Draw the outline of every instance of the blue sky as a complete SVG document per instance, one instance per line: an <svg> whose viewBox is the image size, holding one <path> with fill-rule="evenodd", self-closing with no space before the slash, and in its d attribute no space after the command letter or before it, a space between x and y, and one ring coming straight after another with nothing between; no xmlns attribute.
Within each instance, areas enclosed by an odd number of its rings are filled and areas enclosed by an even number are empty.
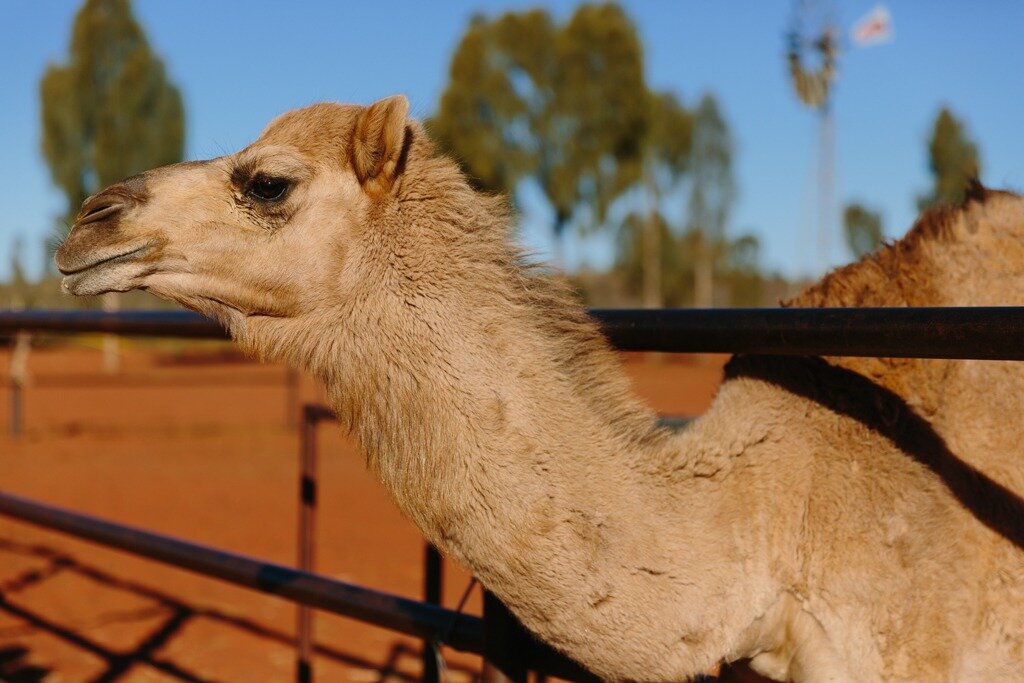
<svg viewBox="0 0 1024 683"><path fill-rule="evenodd" d="M446 79L450 55L471 15L531 6L539 3L479 0L347 2L235 2L135 0L135 12L184 95L187 109L187 157L206 158L239 148L255 137L270 118L285 110L320 100L365 102L397 92L408 94L416 116L432 113ZM964 119L982 151L983 181L994 186L1024 189L1024 4L1010 0L991 0L981 3L923 0L889 3L897 33L894 43L845 53L835 97L837 204L858 199L882 211L888 235L898 236L915 218L914 198L929 186L924 144L938 107L948 105ZM716 93L736 138L736 173L740 192L729 228L761 236L765 266L793 275L813 271L816 261L813 182L817 121L792 95L783 59L784 36L792 16L792 3L763 0L707 2L623 2L645 42L647 79L653 87L671 90L691 104L706 90ZM0 280L6 276L15 237L25 242L25 261L33 274L43 268L43 239L63 205L39 153L38 81L48 62L63 61L78 0L0 0L0 63L5 65L0 97L0 179L7 200L0 216ZM522 241L543 254L550 248L544 207L529 202L522 220ZM612 254L609 239L593 238L567 248L568 264L607 265ZM847 27L875 5L872 1L837 2L840 24ZM559 18L568 16L576 2L542 2ZM831 255L833 264L847 259L836 234Z"/></svg>

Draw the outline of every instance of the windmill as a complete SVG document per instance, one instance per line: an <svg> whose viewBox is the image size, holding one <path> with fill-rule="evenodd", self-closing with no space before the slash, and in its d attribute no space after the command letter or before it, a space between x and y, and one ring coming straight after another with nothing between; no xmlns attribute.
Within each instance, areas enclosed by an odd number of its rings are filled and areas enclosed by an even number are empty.
<svg viewBox="0 0 1024 683"><path fill-rule="evenodd" d="M817 224L818 271L823 272L828 266L831 236L833 232L834 204L834 134L831 96L837 73L838 50L835 11L831 1L797 0L792 25L787 37L787 61L792 85L800 102L816 112L819 122L817 165Z"/></svg>
<svg viewBox="0 0 1024 683"><path fill-rule="evenodd" d="M833 89L838 73L838 61L840 54L840 36L834 3L830 0L796 0L790 30L787 34L787 62L792 86L801 103L815 112L819 120L818 149L817 156L818 270L822 272L828 268L832 236L835 231L835 141L832 98ZM891 41L893 36L891 17L887 9L880 4L857 22L851 33L853 44L859 48Z"/></svg>

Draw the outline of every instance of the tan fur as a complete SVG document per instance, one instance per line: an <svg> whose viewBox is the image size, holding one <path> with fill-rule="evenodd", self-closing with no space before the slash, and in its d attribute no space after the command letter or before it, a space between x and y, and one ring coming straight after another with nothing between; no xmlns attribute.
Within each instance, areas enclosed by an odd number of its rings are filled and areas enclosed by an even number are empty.
<svg viewBox="0 0 1024 683"><path fill-rule="evenodd" d="M287 360L322 378L336 412L359 438L371 469L428 539L473 570L535 633L609 680L684 680L724 660L749 660L753 668L780 681L1024 680L1023 442L1020 427L1024 370L1009 363L736 358L710 411L681 435L666 432L632 395L614 354L563 283L525 260L511 241L505 201L473 192L452 162L435 154L420 125L404 121L407 104L393 99L371 106L317 105L279 117L253 145L232 156L152 172L131 182L146 193L104 218L105 233L85 217L56 256L70 292L85 293L141 287L221 319L241 345L260 357ZM825 279L794 302L794 306L1024 304L1024 202L1013 195L989 194L946 216L926 218L903 242ZM288 196L264 206L245 195L244 182L256 173L295 179ZM86 206L122 201L116 187ZM138 252L84 270L83 265L138 248Z"/></svg>

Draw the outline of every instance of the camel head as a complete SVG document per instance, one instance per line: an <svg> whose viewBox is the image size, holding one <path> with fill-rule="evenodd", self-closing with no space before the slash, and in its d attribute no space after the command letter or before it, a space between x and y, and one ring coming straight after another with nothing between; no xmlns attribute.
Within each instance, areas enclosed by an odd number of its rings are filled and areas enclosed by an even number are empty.
<svg viewBox="0 0 1024 683"><path fill-rule="evenodd" d="M273 121L254 143L234 154L205 161L181 163L148 171L108 187L85 201L68 236L55 255L65 291L79 296L142 289L222 320L229 325L250 316L294 317L321 304L316 298L344 287L345 267L358 260L358 245L367 239L368 216L391 198L401 177L414 127L407 120L408 102L397 95L367 106L320 104L290 112Z"/></svg>

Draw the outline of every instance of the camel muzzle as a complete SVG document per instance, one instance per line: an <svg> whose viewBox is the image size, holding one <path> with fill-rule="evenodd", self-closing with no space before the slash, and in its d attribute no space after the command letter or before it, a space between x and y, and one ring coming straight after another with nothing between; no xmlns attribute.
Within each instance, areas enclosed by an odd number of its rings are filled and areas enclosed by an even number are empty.
<svg viewBox="0 0 1024 683"><path fill-rule="evenodd" d="M74 295L90 295L110 291L126 291L134 286L133 277L139 274L138 260L150 252L155 245L152 239L143 237L131 238L120 227L123 216L140 200L127 183L120 183L86 199L69 234L55 254L56 267L63 274L62 289Z"/></svg>

